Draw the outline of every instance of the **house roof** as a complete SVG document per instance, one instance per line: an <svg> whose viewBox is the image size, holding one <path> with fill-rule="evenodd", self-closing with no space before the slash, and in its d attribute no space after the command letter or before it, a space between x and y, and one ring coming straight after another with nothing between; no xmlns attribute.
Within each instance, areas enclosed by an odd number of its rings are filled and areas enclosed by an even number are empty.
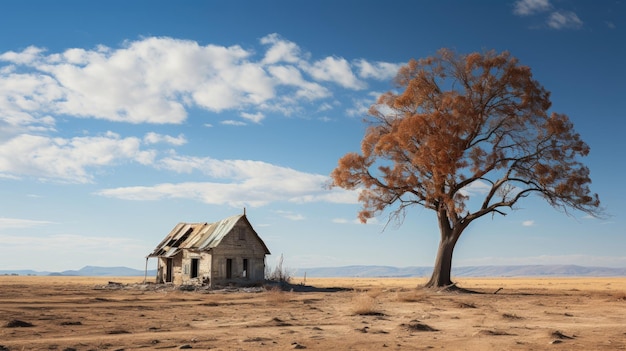
<svg viewBox="0 0 626 351"><path fill-rule="evenodd" d="M268 248L254 230L244 214L229 217L220 221L213 223L178 223L166 237L161 242L148 257L171 257L175 255L182 249L187 249L197 251L204 251L218 246L222 240L232 229L239 221L245 221L264 248L266 254L270 254Z"/></svg>

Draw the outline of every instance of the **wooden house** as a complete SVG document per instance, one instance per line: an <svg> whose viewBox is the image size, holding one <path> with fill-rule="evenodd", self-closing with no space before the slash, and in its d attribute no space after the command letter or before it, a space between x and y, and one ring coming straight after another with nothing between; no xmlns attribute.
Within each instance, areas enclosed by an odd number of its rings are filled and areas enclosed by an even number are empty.
<svg viewBox="0 0 626 351"><path fill-rule="evenodd" d="M176 285L207 285L211 287L231 285L255 285L263 282L265 273L265 258L270 252L248 220L244 211L243 215L232 216L214 223L178 223L148 257L154 257L158 259L157 276L157 283L172 283Z"/></svg>

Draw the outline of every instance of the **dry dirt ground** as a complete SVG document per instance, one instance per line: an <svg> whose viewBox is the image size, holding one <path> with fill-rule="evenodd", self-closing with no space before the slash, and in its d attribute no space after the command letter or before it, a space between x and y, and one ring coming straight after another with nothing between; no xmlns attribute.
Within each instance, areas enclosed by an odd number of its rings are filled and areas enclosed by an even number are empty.
<svg viewBox="0 0 626 351"><path fill-rule="evenodd" d="M457 279L460 286L482 292L483 294L440 293L414 289L423 279L307 279L306 285L316 287L305 292L272 290L232 291L185 291L142 283L142 278L26 277L0 276L0 350L155 350L159 349L238 350L426 350L435 349L458 350L626 350L626 278L532 279ZM292 283L304 283L297 278Z"/></svg>

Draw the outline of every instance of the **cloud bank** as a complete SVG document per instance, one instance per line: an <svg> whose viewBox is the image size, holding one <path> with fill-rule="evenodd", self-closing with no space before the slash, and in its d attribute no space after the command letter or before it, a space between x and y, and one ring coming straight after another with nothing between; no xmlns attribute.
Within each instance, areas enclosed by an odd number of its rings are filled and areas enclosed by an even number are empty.
<svg viewBox="0 0 626 351"><path fill-rule="evenodd" d="M94 48L70 48L61 52L48 52L46 48L31 46L19 51L0 52L0 178L16 180L26 178L67 183L97 183L97 175L103 169L133 163L161 173L197 172L209 179L205 182L164 183L103 189L97 195L135 200L155 200L167 198L187 198L213 204L260 206L276 201L303 203L318 201L355 203L356 195L350 192L326 189L327 176L308 173L253 160L220 160L204 157L178 155L175 149L189 143L187 136L149 132L141 136L126 136L110 131L91 136L82 130L81 135L69 135L59 126L67 120L77 119L150 126L185 123L191 109L206 111L202 118L214 118L221 113L230 112L227 118L217 122L222 125L243 126L262 123L271 114L292 115L312 103L326 110L337 107L335 95L354 92L365 94L372 82L389 81L399 69L399 64L331 56L315 59L296 44L275 33L259 39L260 50L238 46L202 45L196 41L165 37L149 37L126 42L116 48L99 45ZM215 122L209 120L204 125L213 126Z"/></svg>
<svg viewBox="0 0 626 351"><path fill-rule="evenodd" d="M71 48L59 53L47 53L46 49L32 46L23 50L0 53L0 96L0 123L16 127L51 126L58 115L131 123L176 124L184 122L191 107L218 113L227 110L242 111L241 115L244 120L259 122L264 118L263 111L276 111L287 114L297 111L299 104L331 97L333 89L361 90L368 87L368 80L390 80L400 66L392 63L371 62L361 59L351 62L341 57L329 57L313 60L295 44L274 33L261 39L265 53L257 56L254 50L235 46L201 45L194 41L163 37L151 37L127 42L120 48L98 46L94 49Z"/></svg>

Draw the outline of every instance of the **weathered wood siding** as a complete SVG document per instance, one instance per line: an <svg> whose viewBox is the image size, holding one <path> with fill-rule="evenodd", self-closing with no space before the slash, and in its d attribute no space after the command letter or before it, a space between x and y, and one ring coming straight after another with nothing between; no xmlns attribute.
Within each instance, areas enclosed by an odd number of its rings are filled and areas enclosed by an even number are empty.
<svg viewBox="0 0 626 351"><path fill-rule="evenodd" d="M182 284L182 259L184 253L180 252L173 257L171 257L172 263L172 271L170 272L172 280L171 283L178 285ZM159 257L158 262L157 278L157 282L163 283L167 282L168 258L163 257Z"/></svg>
<svg viewBox="0 0 626 351"><path fill-rule="evenodd" d="M235 283L245 285L249 284L251 285L259 283L264 280L265 268L265 249L259 241L251 228L246 223L239 221L230 233L225 236L218 247L212 249L212 259L213 263L211 285L225 285L229 283ZM230 278L227 270L228 266L228 260L231 260L230 273ZM247 270L244 271L244 260L247 260Z"/></svg>
<svg viewBox="0 0 626 351"><path fill-rule="evenodd" d="M211 261L211 255L206 252L194 252L185 250L183 254L182 263L182 285L195 285L208 284L210 283ZM197 276L193 278L192 273L194 272L193 265L193 259L198 260L197 271Z"/></svg>

